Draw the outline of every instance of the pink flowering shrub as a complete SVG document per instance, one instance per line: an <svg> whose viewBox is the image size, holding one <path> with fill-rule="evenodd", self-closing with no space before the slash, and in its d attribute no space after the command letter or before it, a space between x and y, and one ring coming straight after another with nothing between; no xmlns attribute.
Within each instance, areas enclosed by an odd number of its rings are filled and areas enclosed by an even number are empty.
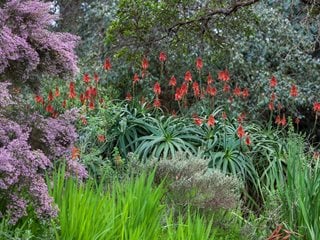
<svg viewBox="0 0 320 240"><path fill-rule="evenodd" d="M80 38L68 33L61 33L49 31L58 16L50 13L51 2L16 0L9 0L2 4L0 2L0 74L5 79L9 79L23 81L29 78L31 74L40 73L47 73L57 75L64 77L71 74L75 74L78 70L76 62L77 58L75 54L74 49Z"/></svg>

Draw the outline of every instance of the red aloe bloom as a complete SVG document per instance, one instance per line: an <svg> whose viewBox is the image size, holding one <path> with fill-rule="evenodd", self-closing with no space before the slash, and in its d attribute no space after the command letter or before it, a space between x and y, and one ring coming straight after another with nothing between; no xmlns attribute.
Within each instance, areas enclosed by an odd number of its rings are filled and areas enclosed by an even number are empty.
<svg viewBox="0 0 320 240"><path fill-rule="evenodd" d="M198 57L196 60L196 67L199 72L203 67L203 62L201 57Z"/></svg>
<svg viewBox="0 0 320 240"><path fill-rule="evenodd" d="M138 82L139 81L139 77L137 73L135 73L133 78L133 82L134 84Z"/></svg>
<svg viewBox="0 0 320 240"><path fill-rule="evenodd" d="M207 84L209 85L215 81L213 79L211 73L209 73L207 77Z"/></svg>
<svg viewBox="0 0 320 240"><path fill-rule="evenodd" d="M38 103L42 103L43 105L44 101L43 97L42 97L38 95L35 96L35 101Z"/></svg>
<svg viewBox="0 0 320 240"><path fill-rule="evenodd" d="M86 83L89 83L90 81L90 77L88 73L85 73L83 77L83 81Z"/></svg>
<svg viewBox="0 0 320 240"><path fill-rule="evenodd" d="M279 125L281 124L281 119L280 115L277 115L275 121L276 124Z"/></svg>
<svg viewBox="0 0 320 240"><path fill-rule="evenodd" d="M223 91L225 92L229 92L230 90L230 86L228 84L224 84Z"/></svg>
<svg viewBox="0 0 320 240"><path fill-rule="evenodd" d="M64 100L62 103L62 107L65 108L66 108L67 102L67 100Z"/></svg>
<svg viewBox="0 0 320 240"><path fill-rule="evenodd" d="M154 107L156 108L160 108L161 107L161 103L159 99L157 98L155 98L153 104Z"/></svg>
<svg viewBox="0 0 320 240"><path fill-rule="evenodd" d="M127 91L126 98L124 98L128 101L132 101L132 96L129 91L128 93Z"/></svg>
<svg viewBox="0 0 320 240"><path fill-rule="evenodd" d="M176 101L180 101L182 99L183 95L181 89L182 88L177 88L175 94L175 99Z"/></svg>
<svg viewBox="0 0 320 240"><path fill-rule="evenodd" d="M243 97L245 98L249 97L249 92L248 88L244 88L246 89L243 89L242 94Z"/></svg>
<svg viewBox="0 0 320 240"><path fill-rule="evenodd" d="M226 69L222 71L219 71L218 74L218 79L224 82L228 82L230 79L230 75L227 69Z"/></svg>
<svg viewBox="0 0 320 240"><path fill-rule="evenodd" d="M55 95L54 93L55 97L59 97L60 95L60 91L58 86L56 86L55 93Z"/></svg>
<svg viewBox="0 0 320 240"><path fill-rule="evenodd" d="M83 93L79 95L81 96L79 97L82 105L85 103L86 97ZM87 92L87 91L86 90L86 92Z"/></svg>
<svg viewBox="0 0 320 240"><path fill-rule="evenodd" d="M245 143L247 145L251 145L251 141L249 135L246 134Z"/></svg>
<svg viewBox="0 0 320 240"><path fill-rule="evenodd" d="M239 123L243 123L244 119L246 118L246 114L244 113L242 113L238 116L237 120Z"/></svg>
<svg viewBox="0 0 320 240"><path fill-rule="evenodd" d="M80 158L80 149L75 147L73 147L72 150L71 154L71 158L72 160L76 160L76 159Z"/></svg>
<svg viewBox="0 0 320 240"><path fill-rule="evenodd" d="M75 88L75 82L70 82L69 87L70 90L74 90Z"/></svg>
<svg viewBox="0 0 320 240"><path fill-rule="evenodd" d="M81 117L81 121L83 125L87 125L87 121L85 117Z"/></svg>
<svg viewBox="0 0 320 240"><path fill-rule="evenodd" d="M202 121L197 114L194 114L193 117L194 123L199 126L201 126L202 122Z"/></svg>
<svg viewBox="0 0 320 240"><path fill-rule="evenodd" d="M224 112L222 112L222 119L225 120L227 119L227 114Z"/></svg>
<svg viewBox="0 0 320 240"><path fill-rule="evenodd" d="M70 89L69 94L69 98L72 99L76 98L76 93L74 89Z"/></svg>
<svg viewBox="0 0 320 240"><path fill-rule="evenodd" d="M184 80L187 82L192 82L192 75L190 71L187 71L185 74Z"/></svg>
<svg viewBox="0 0 320 240"><path fill-rule="evenodd" d="M215 124L215 119L213 115L211 114L208 118L208 119L207 123L209 127L212 126L216 125Z"/></svg>
<svg viewBox="0 0 320 240"><path fill-rule="evenodd" d="M240 95L241 97L241 93L242 93L240 88L237 86L233 91L233 93L234 95L239 97Z"/></svg>
<svg viewBox="0 0 320 240"><path fill-rule="evenodd" d="M284 126L286 125L286 118L284 114L283 117L281 120L281 125Z"/></svg>
<svg viewBox="0 0 320 240"><path fill-rule="evenodd" d="M97 137L98 141L102 143L105 142L105 136L103 135L98 135Z"/></svg>
<svg viewBox="0 0 320 240"><path fill-rule="evenodd" d="M99 81L99 76L95 71L94 76L94 80L97 84Z"/></svg>
<svg viewBox="0 0 320 240"><path fill-rule="evenodd" d="M95 97L97 94L97 89L94 87L90 86L89 89L89 95L93 97Z"/></svg>
<svg viewBox="0 0 320 240"><path fill-rule="evenodd" d="M89 108L90 110L94 110L95 106L94 102L92 99L89 103Z"/></svg>
<svg viewBox="0 0 320 240"><path fill-rule="evenodd" d="M177 81L174 75L170 78L169 82L169 86L174 86L172 87L176 86L177 82Z"/></svg>
<svg viewBox="0 0 320 240"><path fill-rule="evenodd" d="M210 96L215 96L217 92L217 89L216 88L209 85L208 84L206 91Z"/></svg>
<svg viewBox="0 0 320 240"><path fill-rule="evenodd" d="M277 86L277 78L276 80L275 76L272 76L271 80L270 81L270 87L273 88Z"/></svg>
<svg viewBox="0 0 320 240"><path fill-rule="evenodd" d="M240 139L241 139L245 136L245 132L244 129L241 124L240 124L237 130L237 134Z"/></svg>
<svg viewBox="0 0 320 240"><path fill-rule="evenodd" d="M147 58L145 57L144 56L141 63L142 67L143 70L147 70L147 69L149 66L149 62Z"/></svg>
<svg viewBox="0 0 320 240"><path fill-rule="evenodd" d="M185 82L183 83L182 84L180 89L181 91L182 97L186 95L188 92L188 86Z"/></svg>
<svg viewBox="0 0 320 240"><path fill-rule="evenodd" d="M274 105L273 101L270 101L268 105L268 107L270 111L274 111Z"/></svg>
<svg viewBox="0 0 320 240"><path fill-rule="evenodd" d="M50 104L49 103L46 107L46 111L49 113L53 113L54 111L54 109L52 105Z"/></svg>
<svg viewBox="0 0 320 240"><path fill-rule="evenodd" d="M197 82L193 82L193 83L192 87L194 92L194 96L198 97L200 94L199 84Z"/></svg>
<svg viewBox="0 0 320 240"><path fill-rule="evenodd" d="M57 118L59 114L57 111L54 111L51 115L52 118Z"/></svg>
<svg viewBox="0 0 320 240"><path fill-rule="evenodd" d="M313 105L313 111L318 112L320 112L320 102L315 102Z"/></svg>
<svg viewBox="0 0 320 240"><path fill-rule="evenodd" d="M160 82L156 82L154 85L153 90L155 94L156 96L157 94L157 96L161 94L161 87L159 83Z"/></svg>
<svg viewBox="0 0 320 240"><path fill-rule="evenodd" d="M53 101L54 98L53 93L50 89L48 96L48 101Z"/></svg>
<svg viewBox="0 0 320 240"><path fill-rule="evenodd" d="M111 70L112 65L111 64L110 58L106 58L104 64L104 69L107 71Z"/></svg>
<svg viewBox="0 0 320 240"><path fill-rule="evenodd" d="M298 95L298 89L296 85L294 84L292 84L290 92L290 96L295 97L299 96Z"/></svg>
<svg viewBox="0 0 320 240"><path fill-rule="evenodd" d="M159 61L161 62L165 62L167 58L166 54L164 52L160 52L159 57Z"/></svg>

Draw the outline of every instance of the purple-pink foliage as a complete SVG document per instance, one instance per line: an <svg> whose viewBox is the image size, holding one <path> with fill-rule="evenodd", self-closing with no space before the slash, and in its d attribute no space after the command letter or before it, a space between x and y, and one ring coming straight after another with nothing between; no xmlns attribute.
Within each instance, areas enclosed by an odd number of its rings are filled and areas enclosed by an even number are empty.
<svg viewBox="0 0 320 240"><path fill-rule="evenodd" d="M46 73L63 76L70 74L74 75L78 71L77 64L77 59L74 50L79 39L77 36L67 33L52 32L50 30L58 16L50 13L51 3L34 0L10 0L1 6L0 4L0 74L12 76L13 72L15 78L21 77L25 80L32 73Z"/></svg>
<svg viewBox="0 0 320 240"><path fill-rule="evenodd" d="M11 223L17 222L22 216L26 215L26 209L28 205L33 206L39 218L55 217L58 212L53 204L53 200L48 194L48 189L43 176L44 171L52 165L48 157L47 158L41 150L32 150L28 142L30 129L24 128L15 122L5 118L0 117L0 193L1 211L10 216Z"/></svg>

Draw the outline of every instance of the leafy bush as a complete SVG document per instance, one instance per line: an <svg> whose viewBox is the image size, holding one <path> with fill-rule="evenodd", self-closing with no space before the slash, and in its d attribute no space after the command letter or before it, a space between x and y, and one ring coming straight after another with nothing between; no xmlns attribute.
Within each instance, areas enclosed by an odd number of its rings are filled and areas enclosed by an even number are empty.
<svg viewBox="0 0 320 240"><path fill-rule="evenodd" d="M172 200L176 203L182 205L189 204L209 210L211 209L215 210L222 209L234 209L239 207L241 182L233 176L228 176L216 169L208 169L208 161L194 156L189 156L180 152L170 159L163 158L158 162L156 164L156 178L161 180L165 179Z"/></svg>

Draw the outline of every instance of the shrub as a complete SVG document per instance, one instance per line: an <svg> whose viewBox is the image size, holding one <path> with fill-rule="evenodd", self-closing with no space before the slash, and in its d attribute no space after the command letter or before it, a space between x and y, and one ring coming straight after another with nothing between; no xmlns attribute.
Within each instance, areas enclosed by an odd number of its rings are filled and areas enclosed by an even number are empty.
<svg viewBox="0 0 320 240"><path fill-rule="evenodd" d="M78 70L76 64L76 57L74 49L79 38L73 35L66 33L57 33L50 31L53 23L59 17L50 13L51 2L46 3L36 0L29 1L21 0L10 0L0 4L0 67L1 79L8 79L21 83L30 77L31 74L39 74L46 73L63 76L70 74L75 74Z"/></svg>
<svg viewBox="0 0 320 240"><path fill-rule="evenodd" d="M190 204L201 208L217 210L218 209L234 209L239 207L241 183L238 179L233 176L228 176L216 169L208 169L208 161L194 156L188 156L185 154L179 153L173 158L169 159L163 158L157 163L156 178L161 180L166 179L167 186L172 200L176 203L180 205Z"/></svg>

